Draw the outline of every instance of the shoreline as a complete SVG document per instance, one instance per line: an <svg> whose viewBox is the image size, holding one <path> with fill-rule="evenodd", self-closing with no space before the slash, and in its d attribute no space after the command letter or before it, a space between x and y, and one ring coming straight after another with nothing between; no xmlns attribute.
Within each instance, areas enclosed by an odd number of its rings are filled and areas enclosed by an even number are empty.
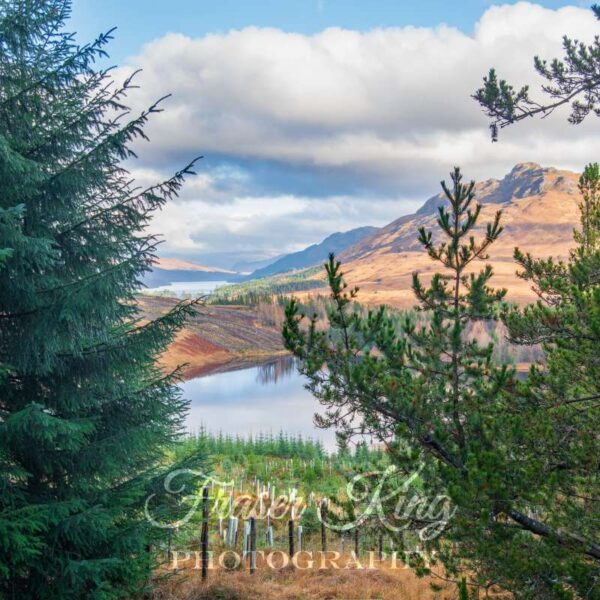
<svg viewBox="0 0 600 600"><path fill-rule="evenodd" d="M280 321L256 307L236 305L204 305L199 308L197 315L189 319L160 358L160 365L168 372L174 371L178 366L182 366L182 380L187 381L191 379L211 374L237 370L256 365L264 364L290 355L283 345ZM160 296L143 295L138 297L138 303L142 317L149 320L157 318L165 314L178 303L178 299Z"/></svg>
<svg viewBox="0 0 600 600"><path fill-rule="evenodd" d="M284 358L290 358L291 354L285 350L284 352L265 355L232 356L228 359L223 361L210 362L206 364L194 366L190 364L183 366L182 381L185 382L198 378L223 373L236 371L254 367L260 367Z"/></svg>

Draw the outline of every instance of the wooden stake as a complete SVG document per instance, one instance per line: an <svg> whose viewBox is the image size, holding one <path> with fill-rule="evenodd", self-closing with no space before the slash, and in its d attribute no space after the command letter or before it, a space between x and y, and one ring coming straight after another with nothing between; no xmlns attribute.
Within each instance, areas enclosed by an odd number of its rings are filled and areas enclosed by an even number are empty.
<svg viewBox="0 0 600 600"><path fill-rule="evenodd" d="M203 491L202 525L201 542L201 557L202 577L202 581L206 581L208 574L208 520L209 498L209 488L204 486Z"/></svg>
<svg viewBox="0 0 600 600"><path fill-rule="evenodd" d="M289 555L292 559L295 553L294 548L294 521L290 518L288 525L289 550Z"/></svg>
<svg viewBox="0 0 600 600"><path fill-rule="evenodd" d="M250 522L250 574L254 574L256 567L256 521L255 517L250 517Z"/></svg>
<svg viewBox="0 0 600 600"><path fill-rule="evenodd" d="M327 514L327 504L324 498L321 502L321 543L322 551L325 552L327 551L327 540L325 523Z"/></svg>
<svg viewBox="0 0 600 600"><path fill-rule="evenodd" d="M167 562L171 560L172 550L172 540L173 532L172 528L169 528L168 533L167 554Z"/></svg>

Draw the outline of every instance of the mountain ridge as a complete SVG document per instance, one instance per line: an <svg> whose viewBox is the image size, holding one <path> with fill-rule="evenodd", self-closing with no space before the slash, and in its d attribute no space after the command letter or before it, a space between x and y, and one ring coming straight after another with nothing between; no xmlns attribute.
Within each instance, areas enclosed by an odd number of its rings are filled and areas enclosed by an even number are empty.
<svg viewBox="0 0 600 600"><path fill-rule="evenodd" d="M517 265L513 261L514 248L518 247L536 257L555 256L565 258L573 245L572 232L579 222L578 203L580 196L577 185L579 174L571 171L541 166L535 163L519 163L501 179L489 179L475 184L475 199L482 204L477 234L484 234L484 228L498 209L503 211L502 222L504 230L498 241L491 246L489 262L495 270L493 285L507 288L509 301L523 303L536 300L527 283L516 277ZM375 304L387 303L402 308L410 307L415 303L411 288L412 272L419 271L426 281L438 267L427 255L418 240L418 227L432 230L438 239L437 210L445 201L442 192L428 199L415 213L398 218L339 254L348 283L360 287L358 301ZM473 268L480 268L481 262Z"/></svg>
<svg viewBox="0 0 600 600"><path fill-rule="evenodd" d="M188 260L173 258L157 258L153 263L154 267L165 271L180 270L194 271L215 273L232 274L238 274L237 271L202 265Z"/></svg>
<svg viewBox="0 0 600 600"><path fill-rule="evenodd" d="M152 268L143 278L144 285L149 288L154 288L168 285L174 283L186 282L223 281L237 281L241 278L240 274L233 271L203 265L186 260L171 258L158 258L152 262Z"/></svg>
<svg viewBox="0 0 600 600"><path fill-rule="evenodd" d="M376 232L379 228L370 226L363 226L349 231L332 233L319 243L313 244L300 251L284 255L279 259L263 268L255 270L247 279L251 280L296 270L315 266L325 261L330 252L338 253L366 237Z"/></svg>

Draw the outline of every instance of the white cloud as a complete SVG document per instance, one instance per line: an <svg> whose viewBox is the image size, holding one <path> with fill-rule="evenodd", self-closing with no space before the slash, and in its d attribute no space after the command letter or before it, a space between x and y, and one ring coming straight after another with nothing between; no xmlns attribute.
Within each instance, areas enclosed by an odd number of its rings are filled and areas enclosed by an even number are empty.
<svg viewBox="0 0 600 600"><path fill-rule="evenodd" d="M226 204L217 205L197 199L169 203L154 220L149 230L164 237L169 253L180 255L193 254L200 258L221 252L231 256L233 262L246 258L272 256L302 249L314 241L323 239L336 230L348 230L365 223L387 223L397 216L398 207L406 204L400 200L396 205L387 200L337 196L326 199L283 195L262 197L239 197ZM412 209L419 208L413 202Z"/></svg>
<svg viewBox="0 0 600 600"><path fill-rule="evenodd" d="M502 175L519 161L534 161L558 167L577 168L600 155L597 121L592 117L580 127L567 125L564 112L541 122L535 119L502 132L500 144L490 144L486 119L470 97L491 65L516 85L534 81L532 55L560 56L563 33L591 42L599 27L589 10L570 6L552 11L531 3L489 7L470 35L443 25L433 28L390 28L361 32L332 28L311 36L253 27L195 39L173 33L147 44L120 74L142 66L141 89L131 99L139 109L167 91L173 94L160 115L153 119L147 130L153 143L138 150L148 167L176 163L199 153L230 161L268 161L276 165L301 169L305 175L331 173L334 189L335 179L356 181L362 198L369 189L373 197L425 199L454 164L460 164L467 176L479 179ZM186 192L186 202L171 210L175 222L182 207L230 222L222 233L228 246L239 232L257 225L256 219L298 219L299 194L290 182L290 190L262 191L259 198L250 189L252 174L234 173L209 173ZM208 221L196 215L187 235L177 240L167 237L170 244L200 249ZM341 213L338 221L324 214L327 232L375 221L358 213L352 222ZM409 205L389 205L377 217L397 216L408 210ZM323 195L326 206L335 207L335 198L353 194L333 191ZM316 241L318 227L304 233L304 243ZM214 206L229 201L229 208ZM319 203L309 202L312 211Z"/></svg>

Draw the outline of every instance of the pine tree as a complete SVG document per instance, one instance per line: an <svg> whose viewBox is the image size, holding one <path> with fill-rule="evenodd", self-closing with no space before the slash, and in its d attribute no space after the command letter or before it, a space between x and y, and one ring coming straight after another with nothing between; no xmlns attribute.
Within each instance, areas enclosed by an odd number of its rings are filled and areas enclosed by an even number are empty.
<svg viewBox="0 0 600 600"><path fill-rule="evenodd" d="M531 414L531 427L521 439L522 462L529 465L526 480L532 488L539 489L537 512L542 523L536 527L541 535L554 540L555 545L530 547L529 557L544 573L531 585L532 576L525 568L513 570L513 576L549 596L599 598L600 541L597 526L600 514L598 467L600 463L598 366L600 362L598 353L600 324L600 169L596 163L586 167L580 180L581 204L581 228L573 233L577 245L566 262L553 259L537 259L518 250L514 256L522 268L520 276L531 284L540 301L522 310L509 310L505 316L512 341L524 345L543 344L546 363L532 368L522 395L525 400L520 409ZM587 45L564 36L563 40L564 58L549 61L535 57L535 70L546 80L542 90L549 99L545 102L532 100L528 85L517 91L492 70L474 96L491 120L492 141L498 140L498 129L533 116L547 116L559 107L570 104L569 123L579 124L591 114L600 115L600 37ZM600 5L592 5L592 12L600 20Z"/></svg>
<svg viewBox="0 0 600 600"><path fill-rule="evenodd" d="M592 510L580 528L576 523L579 511L573 512L561 493L584 494L586 506L592 501L584 491L582 466L598 470L596 422L581 430L574 413L563 429L560 425L561 408L554 412L537 398L531 384L517 382L513 367L493 363L493 344L482 346L468 336L471 324L478 321L492 321L511 311L504 306L504 291L490 288L492 270L488 265L476 272L475 263L486 259L488 249L502 232L498 212L478 242L474 235L482 207L474 202L474 184L463 184L458 169L452 174L453 188L443 185L448 204L439 208L438 232L420 230L418 237L431 258L442 267L427 287L415 273L412 287L419 302L418 309L430 317L417 322L409 312L400 325L383 306L365 316L352 307L358 291L346 288L340 263L331 257L326 267L334 306L328 316L329 328L323 331L312 316L306 328L296 300L287 306L284 335L287 347L299 358L301 372L308 377L310 389L326 408L320 424L341 429L346 435L369 434L385 443L395 465L406 475L418 472L423 492L429 499L439 494L449 497L457 511L440 536L425 541L425 546L443 562L449 575L461 576L467 571L475 577L469 584L498 585L522 598L567 598L570 592L597 598L594 561L598 552L591 527L597 514ZM564 465L572 462L582 479L571 479L571 486L559 486ZM416 520L410 526L414 531L423 525ZM563 447L560 433L570 444ZM395 506L386 507L393 514Z"/></svg>
<svg viewBox="0 0 600 600"><path fill-rule="evenodd" d="M531 367L524 391L528 404L536 409L535 429L529 431L527 443L524 447L540 475L535 483L545 493L536 510L541 520L551 525L553 529L569 533L569 537L555 553L567 556L553 574L552 569L556 562L545 557L547 575L558 581L568 580L568 588L577 590L582 597L600 598L600 543L598 523L600 519L600 383L598 379L598 366L600 362L600 169L596 163L586 166L579 182L582 199L579 205L581 227L573 233L577 244L566 262L549 259L537 259L516 249L515 256L522 269L519 276L531 283L539 298L538 302L523 309L513 308L504 315L512 342L527 345L543 344L546 363Z"/></svg>
<svg viewBox="0 0 600 600"><path fill-rule="evenodd" d="M0 409L0 597L19 599L119 598L138 591L152 564L146 547L152 536L141 511L145 489L166 445L174 440L187 407L175 388L177 373L164 375L154 363L193 308L193 303L182 304L155 322L143 322L138 318L135 295L154 255L157 240L143 232L154 212L177 193L192 165L165 182L144 190L135 187L121 161L135 157L130 145L137 138L144 138L143 128L149 117L160 110L158 103L131 120L124 102L132 80L116 86L109 71L94 67L111 35L103 35L91 44L79 48L63 27L70 14L70 0L4 0L0 1Z"/></svg>
<svg viewBox="0 0 600 600"><path fill-rule="evenodd" d="M541 90L548 99L545 103L531 98L530 93L530 86L524 86L517 90L505 80L499 79L495 69L491 69L483 82L483 86L474 93L473 97L480 105L491 120L490 126L492 141L497 141L499 129L535 116L546 117L560 107L570 105L569 123L580 124L590 113L600 117L600 39L598 35L590 45L564 36L563 40L564 58L548 61L536 56L534 62L536 72L545 82ZM596 19L600 19L600 5L594 4L591 8Z"/></svg>
<svg viewBox="0 0 600 600"><path fill-rule="evenodd" d="M580 258L593 257L595 253L600 250L600 167L597 162L586 166L579 180L579 189L582 199L579 204L581 230L574 230L574 239L578 246L576 250L576 255Z"/></svg>
<svg viewBox="0 0 600 600"><path fill-rule="evenodd" d="M327 408L320 425L338 427L347 437L356 433L370 434L387 445L397 465L406 473L422 469L428 493L448 493L471 514L474 490L468 476L474 478L491 449L495 426L490 417L497 409L501 390L511 381L512 371L506 367L496 368L492 363L492 346L481 347L467 336L467 327L474 321L496 318L505 291L493 291L488 285L493 272L488 265L478 274L469 269L473 261L487 259L486 251L501 233L500 211L488 226L482 240L477 242L472 235L482 207L474 202L474 183L464 184L459 169L454 169L452 190L442 183L448 204L439 208L438 226L445 240L435 243L432 231L419 230L419 238L428 254L446 270L434 275L429 286L425 286L417 273L413 278L413 290L419 302L419 309L430 314L430 319L419 325L409 313L398 328L397 319L383 307L364 316L351 308L359 290L347 291L340 265L331 255L327 269L334 307L329 313L330 331L320 332L313 317L306 332L301 326L302 316L294 300L287 307L284 334L287 346L301 361L300 369L308 377L310 390Z"/></svg>

